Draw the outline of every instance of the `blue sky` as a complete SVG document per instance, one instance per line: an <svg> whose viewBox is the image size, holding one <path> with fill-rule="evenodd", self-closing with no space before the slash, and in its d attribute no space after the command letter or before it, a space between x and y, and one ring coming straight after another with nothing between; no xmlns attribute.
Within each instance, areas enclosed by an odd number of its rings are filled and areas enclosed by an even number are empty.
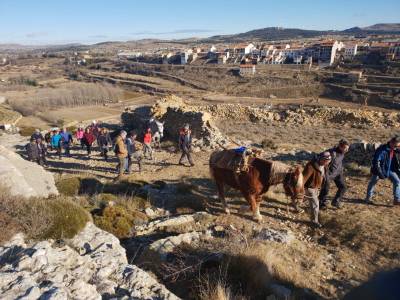
<svg viewBox="0 0 400 300"><path fill-rule="evenodd" d="M333 0L272 1L264 0L239 1L233 0L228 1L202 0L195 1L171 0L167 1L155 0L116 0L112 1L98 0L0 0L0 43L40 44L77 42L84 43L93 43L110 40L129 40L145 38L168 38L204 37L219 34L226 34L244 32L249 30L273 26L279 26L289 28L318 29L331 29L340 30L355 26L366 26L378 23L400 23L400 0Z"/></svg>

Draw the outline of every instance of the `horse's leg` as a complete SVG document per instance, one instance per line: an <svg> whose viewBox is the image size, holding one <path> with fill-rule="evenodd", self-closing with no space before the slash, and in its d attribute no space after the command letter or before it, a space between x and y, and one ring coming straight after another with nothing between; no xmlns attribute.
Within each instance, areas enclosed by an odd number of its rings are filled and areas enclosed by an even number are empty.
<svg viewBox="0 0 400 300"><path fill-rule="evenodd" d="M246 194L245 197L249 204L250 204L253 215L253 219L258 222L260 222L262 221L262 217L259 211L259 202L257 205L256 195L254 194Z"/></svg>
<svg viewBox="0 0 400 300"><path fill-rule="evenodd" d="M259 222L263 221L262 220L262 216L260 212L260 206L262 199L262 195L258 195L256 198L256 217Z"/></svg>
<svg viewBox="0 0 400 300"><path fill-rule="evenodd" d="M230 210L229 209L225 198L224 187L224 182L221 180L216 180L216 183L218 191L220 201L222 202L223 208L226 214L230 214Z"/></svg>

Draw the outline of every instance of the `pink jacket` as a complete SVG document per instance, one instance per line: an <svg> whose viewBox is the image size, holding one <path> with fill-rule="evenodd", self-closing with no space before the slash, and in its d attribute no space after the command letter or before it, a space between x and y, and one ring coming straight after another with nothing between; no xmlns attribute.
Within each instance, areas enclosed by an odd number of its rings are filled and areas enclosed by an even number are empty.
<svg viewBox="0 0 400 300"><path fill-rule="evenodd" d="M84 130L80 130L78 129L76 133L76 138L78 139L82 139L84 134Z"/></svg>

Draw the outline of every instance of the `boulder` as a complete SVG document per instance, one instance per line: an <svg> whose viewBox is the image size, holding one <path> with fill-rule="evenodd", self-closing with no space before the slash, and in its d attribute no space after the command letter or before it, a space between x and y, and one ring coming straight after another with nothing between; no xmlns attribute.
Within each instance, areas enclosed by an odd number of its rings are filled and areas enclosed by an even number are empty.
<svg viewBox="0 0 400 300"><path fill-rule="evenodd" d="M156 231L171 227L186 225L197 222L205 218L211 217L209 213L203 212L198 212L188 215L182 215L174 217L168 218L152 221L147 224L135 227L135 236L141 236L150 234Z"/></svg>
<svg viewBox="0 0 400 300"><path fill-rule="evenodd" d="M157 252L162 260L166 259L169 253L172 253L176 247L184 243L189 245L196 242L200 241L200 239L208 239L212 237L210 231L204 232L206 233L198 232L194 231L194 232L183 233L176 236L172 236L162 239L156 241L149 245L149 250L152 251Z"/></svg>
<svg viewBox="0 0 400 300"><path fill-rule="evenodd" d="M10 188L11 195L18 195L29 198L30 197L42 197L46 198L52 195L58 195L58 191L55 185L53 175L49 172L45 171L42 167L35 163L25 160L18 154L0 144L0 182Z"/></svg>

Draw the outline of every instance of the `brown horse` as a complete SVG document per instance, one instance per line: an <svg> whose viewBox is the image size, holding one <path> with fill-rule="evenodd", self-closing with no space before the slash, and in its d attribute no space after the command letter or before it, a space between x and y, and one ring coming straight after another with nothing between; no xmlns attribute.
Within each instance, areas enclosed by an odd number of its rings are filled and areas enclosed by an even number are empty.
<svg viewBox="0 0 400 300"><path fill-rule="evenodd" d="M291 197L292 204L298 212L297 205L298 200L303 200L304 194L304 186L301 166L291 167L282 163L256 158L250 158L248 164L249 168L248 172L236 173L228 168L222 168L218 166L218 162L228 150L216 151L211 154L209 162L210 172L216 183L220 200L221 200L225 211L228 215L230 213L225 199L224 188L225 184L235 189L240 190L250 206L255 220L261 222L262 218L259 209L263 194L267 192L270 187L279 184L283 184L284 189L287 196Z"/></svg>

